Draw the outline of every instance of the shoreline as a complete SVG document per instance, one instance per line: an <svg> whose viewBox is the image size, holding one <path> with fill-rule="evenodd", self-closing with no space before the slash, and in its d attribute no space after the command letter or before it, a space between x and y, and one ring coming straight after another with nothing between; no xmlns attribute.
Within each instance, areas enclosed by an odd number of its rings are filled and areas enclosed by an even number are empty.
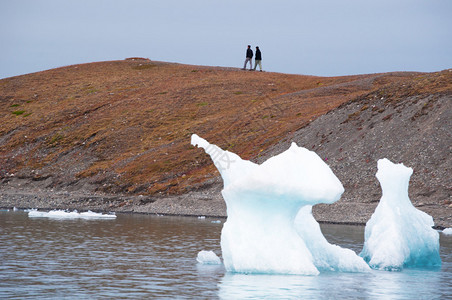
<svg viewBox="0 0 452 300"><path fill-rule="evenodd" d="M73 193L65 191L41 191L9 190L0 192L0 209L35 209L47 211L54 210L66 210L89 211L107 213L159 215L164 216L201 217L223 219L227 218L225 203L220 192L220 186L201 191L191 192L183 195L160 197L156 198L144 196L116 195L103 195L92 193ZM313 207L313 216L319 224L330 224L360 226L364 226L375 210L377 203L353 203L341 200L332 204L320 204ZM441 230L450 227L450 216L445 216L441 207L432 207L428 210L423 207L417 207L432 216L435 222L433 228Z"/></svg>
<svg viewBox="0 0 452 300"><path fill-rule="evenodd" d="M126 214L124 215L130 214L145 215L154 216L175 217L198 218L202 217L208 219L219 219L226 220L228 216L221 216L209 215L205 216L185 214L162 214L151 212L122 211L117 212L113 212L116 214ZM349 222L322 221L316 221L320 224L344 225L349 226L365 226L365 223ZM31 208L15 207L1 207L0 205L0 210L10 210L17 209L23 211ZM81 210L81 212L87 211L91 211L97 213L110 213L113 211L93 210ZM52 208L41 208L37 210L48 212L56 209ZM439 226L435 226L432 228L442 230L446 227Z"/></svg>

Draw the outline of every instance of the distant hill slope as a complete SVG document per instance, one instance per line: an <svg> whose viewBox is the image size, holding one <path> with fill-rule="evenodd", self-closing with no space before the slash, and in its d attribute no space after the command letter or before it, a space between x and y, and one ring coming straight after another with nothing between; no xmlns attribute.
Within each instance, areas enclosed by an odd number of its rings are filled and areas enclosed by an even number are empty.
<svg viewBox="0 0 452 300"><path fill-rule="evenodd" d="M439 148L450 171L450 152L444 156L444 146L450 150L450 122L435 123L436 113L444 119L451 97L451 72L427 73L393 73L335 77L320 77L244 71L234 68L205 67L158 62L142 59L130 59L122 61L103 62L71 66L0 80L0 188L38 193L43 191L88 192L109 195L142 195L151 199L205 189L214 184L218 185L218 174L208 157L200 150L190 146L190 137L193 132L220 146L255 162L275 152L279 142L293 138L328 159L338 171L341 161L365 160L370 168L358 178L340 177L346 188L373 180L376 159L380 156L380 152L359 146L363 143L375 143L395 150L393 159L400 160L412 167L423 165L434 173L433 168L445 166L417 155L418 160L403 161L404 156L394 155L400 149L405 153L411 151L414 160L418 150L425 146L430 150L421 155L425 157L435 154ZM441 191L432 193L432 198L450 202L450 183L441 182ZM405 134L398 136L389 135L400 128L385 126L396 122L403 115L413 121L404 125ZM435 125L449 134L435 137ZM399 143L406 144L405 148L396 148ZM428 199L431 185L424 193Z"/></svg>
<svg viewBox="0 0 452 300"><path fill-rule="evenodd" d="M408 81L392 83L368 94L356 98L321 116L268 150L265 156L271 156L285 150L291 141L315 151L325 160L344 185L345 191L340 201L333 205L320 205L313 208L318 220L338 222L347 219L362 223L367 221L381 197L381 189L376 176L378 159L387 158L396 163L401 163L414 169L409 188L409 196L415 206L435 217L435 223L450 227L452 223L452 71L445 71L440 73L420 75Z"/></svg>

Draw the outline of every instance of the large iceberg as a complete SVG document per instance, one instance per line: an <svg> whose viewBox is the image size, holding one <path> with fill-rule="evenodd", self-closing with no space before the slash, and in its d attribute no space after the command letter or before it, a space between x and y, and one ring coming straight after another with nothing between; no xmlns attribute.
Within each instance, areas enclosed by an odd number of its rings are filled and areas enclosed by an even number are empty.
<svg viewBox="0 0 452 300"><path fill-rule="evenodd" d="M432 217L414 207L408 196L408 190L409 180L413 170L401 164L394 164L387 159L379 159L378 164L378 170L376 176L380 183L382 190L382 197L374 213L366 225L364 248L360 254L372 268L384 270L400 270L404 267L440 266L441 262L439 254L439 235L437 231L431 228L434 224Z"/></svg>
<svg viewBox="0 0 452 300"><path fill-rule="evenodd" d="M223 196L226 203L228 218L223 227L221 237L221 246L223 259L226 270L233 272L248 273L268 273L318 275L320 270L359 271L366 271L370 269L363 259L350 250L329 244L322 234L319 225L313 217L311 211L312 206L319 203L332 203L338 200L344 191L342 184L325 163L317 154L293 143L289 149L282 153L269 159L260 165L242 159L232 152L225 151L194 134L191 140L191 144L200 146L210 155L224 182Z"/></svg>

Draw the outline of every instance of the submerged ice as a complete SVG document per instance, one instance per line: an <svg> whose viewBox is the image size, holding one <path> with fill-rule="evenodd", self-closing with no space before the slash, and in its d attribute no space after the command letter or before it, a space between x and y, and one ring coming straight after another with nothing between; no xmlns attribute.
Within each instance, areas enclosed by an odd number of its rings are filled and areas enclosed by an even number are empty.
<svg viewBox="0 0 452 300"><path fill-rule="evenodd" d="M399 270L404 267L437 266L441 265L439 253L439 235L437 231L431 228L434 224L432 217L414 207L408 196L408 188L409 180L413 170L401 164L394 164L387 159L380 159L378 163L378 171L376 176L380 183L382 190L382 197L371 219L366 223L364 248L360 255L367 261L372 268L388 270Z"/></svg>
<svg viewBox="0 0 452 300"><path fill-rule="evenodd" d="M311 211L312 206L319 203L335 203L344 191L342 184L325 163L317 154L293 143L289 149L277 156L272 157L260 165L241 159L238 155L222 149L193 134L191 143L203 148L211 157L215 165L220 172L224 182L222 193L226 203L228 218L223 227L221 237L221 247L224 264L227 270L233 272L295 274L317 275L321 270L331 270L356 272L370 270L363 259L350 250L329 244L321 233L319 225L313 217Z"/></svg>

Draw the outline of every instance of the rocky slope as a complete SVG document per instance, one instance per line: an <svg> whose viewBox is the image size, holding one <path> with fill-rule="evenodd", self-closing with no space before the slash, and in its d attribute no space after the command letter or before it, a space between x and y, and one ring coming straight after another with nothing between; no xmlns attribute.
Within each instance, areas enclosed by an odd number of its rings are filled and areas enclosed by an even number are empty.
<svg viewBox="0 0 452 300"><path fill-rule="evenodd" d="M226 215L220 193L221 181L209 158L201 150L190 146L190 134L196 133L223 148L237 153L244 158L259 161L284 150L291 140L315 151L325 159L342 181L347 192L334 209L318 207L315 216L323 221L364 222L380 197L375 175L377 158L386 157L414 168L410 195L417 206L431 213L438 224L450 225L450 166L452 73L447 70L439 73L391 73L327 78L262 72L250 72L232 68L203 67L157 62L144 59L129 59L122 61L104 62L72 66L0 80L0 206L95 209L198 215ZM355 202L364 207L362 212L349 210Z"/></svg>
<svg viewBox="0 0 452 300"><path fill-rule="evenodd" d="M378 159L387 158L396 163L400 162L414 169L409 188L409 196L415 206L433 216L436 224L448 227L452 226L452 188L450 175L452 170L452 115L451 72L447 71L435 75L429 74L410 83L405 82L392 84L346 103L322 116L284 140L276 146L269 149L267 155L275 155L288 147L289 142L293 141L318 153L331 167L343 184L346 191L339 202L333 205L319 205L313 209L318 220L338 222L348 220L355 222L367 222L381 197L381 190L376 176ZM437 91L424 89L429 85L438 87Z"/></svg>

